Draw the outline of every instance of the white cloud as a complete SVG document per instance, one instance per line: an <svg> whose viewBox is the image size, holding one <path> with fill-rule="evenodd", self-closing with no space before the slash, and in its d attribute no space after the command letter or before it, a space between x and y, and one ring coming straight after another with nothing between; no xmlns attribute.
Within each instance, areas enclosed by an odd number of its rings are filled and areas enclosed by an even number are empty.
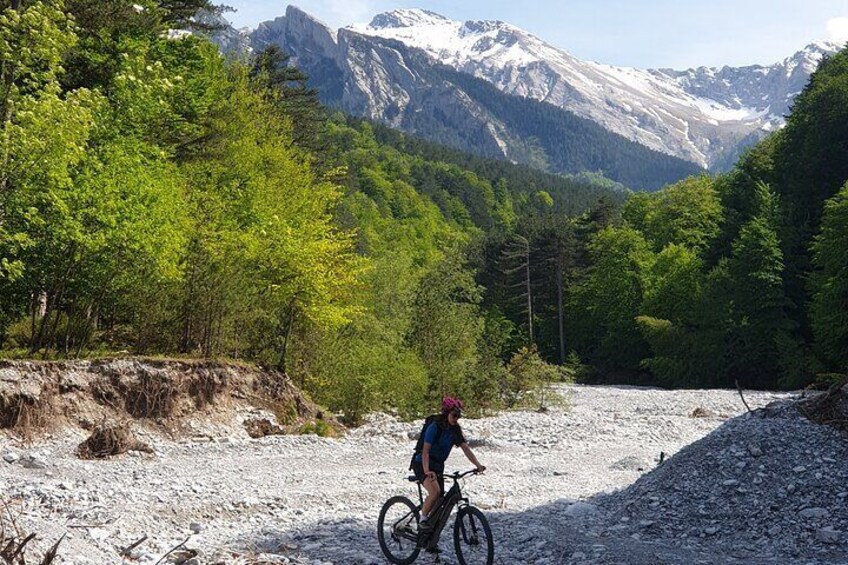
<svg viewBox="0 0 848 565"><path fill-rule="evenodd" d="M836 17L827 21L826 26L827 33L830 40L841 43L848 42L848 17Z"/></svg>

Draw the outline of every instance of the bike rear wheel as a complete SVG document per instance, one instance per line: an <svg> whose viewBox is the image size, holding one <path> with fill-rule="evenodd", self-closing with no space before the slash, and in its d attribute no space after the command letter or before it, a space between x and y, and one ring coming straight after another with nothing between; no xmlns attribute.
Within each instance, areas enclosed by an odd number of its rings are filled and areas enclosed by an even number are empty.
<svg viewBox="0 0 848 565"><path fill-rule="evenodd" d="M454 526L454 546L460 565L492 565L494 558L494 545L491 530L487 520L480 510L471 506L465 506L458 511Z"/></svg>
<svg viewBox="0 0 848 565"><path fill-rule="evenodd" d="M419 555L420 549L417 545L417 535L419 523L419 509L408 498L401 496L391 497L383 506L378 517L378 538L381 549L388 560L395 565L411 565Z"/></svg>

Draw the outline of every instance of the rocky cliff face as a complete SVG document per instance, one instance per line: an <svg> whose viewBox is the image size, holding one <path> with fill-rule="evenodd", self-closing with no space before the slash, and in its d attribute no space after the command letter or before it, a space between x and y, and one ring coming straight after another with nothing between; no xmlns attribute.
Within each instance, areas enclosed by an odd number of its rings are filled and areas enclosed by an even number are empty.
<svg viewBox="0 0 848 565"><path fill-rule="evenodd" d="M627 155L610 160L622 163L608 166L602 157L598 164L584 165L591 158L575 159L567 164L561 155L573 153L567 144L576 143L585 148L597 148L597 155L621 152L618 146L634 145L623 138L609 139L610 134L589 120L561 115L554 116L560 123L548 141L538 142L539 134L524 131L524 119L516 117L515 103L523 104L522 99L497 90L486 82L442 64L425 51L391 38L378 37L347 28L335 32L297 8L289 7L284 16L260 25L248 38L254 51L275 43L292 56L292 63L305 71L325 104L350 114L375 120L412 134L481 155L536 165L557 173L577 173L602 169L611 178L635 188L655 188L697 171L697 167L678 159L657 155L641 146L622 149ZM525 105L520 112L535 116L541 113L565 114L564 110L554 108L540 109ZM639 178L626 178L628 168L650 172ZM642 165L659 161L655 175L652 166ZM559 157L549 156L554 151L561 153ZM564 129L565 141L558 132Z"/></svg>
<svg viewBox="0 0 848 565"><path fill-rule="evenodd" d="M287 47L288 53L294 57L297 63L305 68L311 68L328 60L333 61L338 65L342 65L344 61L338 60L341 53L338 45L336 32L297 8L289 6L284 16L268 22L261 23L249 36L249 41L254 50L260 50L272 44L276 44Z"/></svg>
<svg viewBox="0 0 848 565"><path fill-rule="evenodd" d="M292 63L303 69L309 74L312 85L318 89L324 102L351 114L383 122L405 131L416 132L422 126L420 116L428 116L427 122L435 122L441 126L426 126L427 130L440 127L453 132L461 139L472 136L483 149L484 156L504 156L503 142L499 144L497 120L467 96L445 82L434 77L429 71L434 62L423 54L396 41L369 37L344 28L337 33L299 9L289 6L285 16L261 24L248 37L253 50L260 50L271 44L280 45L292 58Z"/></svg>

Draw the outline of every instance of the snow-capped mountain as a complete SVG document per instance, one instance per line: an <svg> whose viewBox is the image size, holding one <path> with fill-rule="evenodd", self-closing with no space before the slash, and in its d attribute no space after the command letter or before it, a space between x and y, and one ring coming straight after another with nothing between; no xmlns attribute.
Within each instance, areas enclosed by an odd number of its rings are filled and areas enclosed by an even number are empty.
<svg viewBox="0 0 848 565"><path fill-rule="evenodd" d="M394 10L378 15L367 25L354 25L346 29L364 35L393 40L424 51L438 62L487 81L506 93L544 101L595 121L607 129L659 151L684 158L706 167L720 167L732 161L740 150L739 143L753 141L782 124L794 97L800 92L823 55L839 51L839 44L824 42L814 43L784 61L770 66L726 67L720 69L703 67L682 71L617 67L579 59L514 26L498 21L454 21L424 9Z"/></svg>
<svg viewBox="0 0 848 565"><path fill-rule="evenodd" d="M547 171L561 173L602 172L612 179L633 188L653 189L699 171L699 167L690 161L656 151L605 129L593 121L536 100L506 94L486 81L444 65L422 50L399 41L361 33L348 27L334 31L301 10L290 6L284 16L261 24L248 36L251 49L257 52L274 43L291 55L291 61L309 75L311 86L317 88L324 103L353 115L365 117L426 139L481 155L524 163Z"/></svg>
<svg viewBox="0 0 848 565"><path fill-rule="evenodd" d="M263 23L250 33L229 29L214 38L225 51L257 51L275 43L292 56L292 62L304 70L326 104L351 114L379 121L403 131L481 155L509 159L553 172L603 171L608 177L634 188L655 188L701 169L725 170L731 167L742 150L783 124L794 97L802 90L823 55L839 50L835 43L814 43L776 65L672 70L617 67L579 59L518 28L499 21L454 21L426 10L397 10L378 15L370 23L333 30L298 8L288 6L285 16Z"/></svg>

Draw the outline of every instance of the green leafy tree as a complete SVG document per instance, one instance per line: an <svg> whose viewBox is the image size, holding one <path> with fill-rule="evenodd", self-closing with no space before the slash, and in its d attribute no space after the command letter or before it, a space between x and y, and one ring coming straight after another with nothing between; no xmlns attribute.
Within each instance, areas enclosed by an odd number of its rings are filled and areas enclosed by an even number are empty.
<svg viewBox="0 0 848 565"><path fill-rule="evenodd" d="M346 324L352 312L348 297L358 283L361 261L352 254L352 235L333 227L331 211L341 197L335 186L314 176L307 161L291 145L291 126L260 93L251 90L246 76L236 70L229 94L211 116L210 128L214 132L203 145L201 158L192 158L184 167L188 177L193 224L186 261L187 277L184 298L183 349L199 349L206 353L244 350L243 336L248 337L250 357L285 370L293 332L312 326L327 329Z"/></svg>
<svg viewBox="0 0 848 565"><path fill-rule="evenodd" d="M809 323L806 309L801 306L807 302L807 279L812 267L810 247L814 236L819 232L824 203L838 192L848 177L848 51L844 50L822 60L817 70L813 73L807 86L796 98L785 128L777 140L774 156L775 182L772 186L781 199L781 219L780 232L786 265L786 290L788 298L796 305L791 314L805 336L809 337Z"/></svg>
<svg viewBox="0 0 848 565"><path fill-rule="evenodd" d="M640 310L643 314L636 318L639 329L651 347L652 355L643 359L642 366L646 368L664 384L670 386L714 386L719 384L723 357L721 344L722 328L715 317L721 310L721 303L706 298L704 288L706 282L702 272L703 264L693 250L681 245L671 244L657 254L656 260L646 274L644 300Z"/></svg>
<svg viewBox="0 0 848 565"><path fill-rule="evenodd" d="M523 347L514 354L505 367L504 380L501 384L501 393L504 399L504 403L509 409L518 405L531 406L545 411L548 407L547 403L550 397L549 388L552 383L563 380L563 372L554 365L546 363L541 357L536 349L532 347Z"/></svg>
<svg viewBox="0 0 848 565"><path fill-rule="evenodd" d="M774 188L777 184L774 162L776 148L784 130L780 130L746 151L731 172L716 179L715 185L721 199L724 219L720 233L704 256L709 266L714 266L722 257L730 256L733 241L737 238L742 227L756 215L758 210L758 184L765 184Z"/></svg>
<svg viewBox="0 0 848 565"><path fill-rule="evenodd" d="M481 289L475 282L472 274L466 267L461 253L451 249L422 279L415 298L415 309L409 341L419 356L428 373L428 392L432 399L438 399L447 394L455 394L470 399L474 398L475 393L469 386L473 374L479 363L478 346L483 328L483 320L480 313Z"/></svg>
<svg viewBox="0 0 848 565"><path fill-rule="evenodd" d="M694 251L684 245L670 244L656 255L656 259L645 274L644 301L640 311L647 315L671 320L677 324L691 324L695 322L695 309L701 297L702 275L703 264Z"/></svg>
<svg viewBox="0 0 848 565"><path fill-rule="evenodd" d="M571 333L574 337L576 350L584 357L600 365L635 370L639 368L641 360L648 356L648 348L635 322L644 298L644 274L651 266L655 259L647 242L639 232L629 227L625 226L620 228L605 228L595 236L589 246L592 264L585 279L575 286L569 301L568 318Z"/></svg>
<svg viewBox="0 0 848 565"><path fill-rule="evenodd" d="M667 187L652 195L642 194L631 198L625 206L623 216L645 235L654 245L657 251L672 243L683 245L697 251L704 251L719 234L722 220L722 206L713 181L710 177L703 175L696 177L691 177Z"/></svg>

